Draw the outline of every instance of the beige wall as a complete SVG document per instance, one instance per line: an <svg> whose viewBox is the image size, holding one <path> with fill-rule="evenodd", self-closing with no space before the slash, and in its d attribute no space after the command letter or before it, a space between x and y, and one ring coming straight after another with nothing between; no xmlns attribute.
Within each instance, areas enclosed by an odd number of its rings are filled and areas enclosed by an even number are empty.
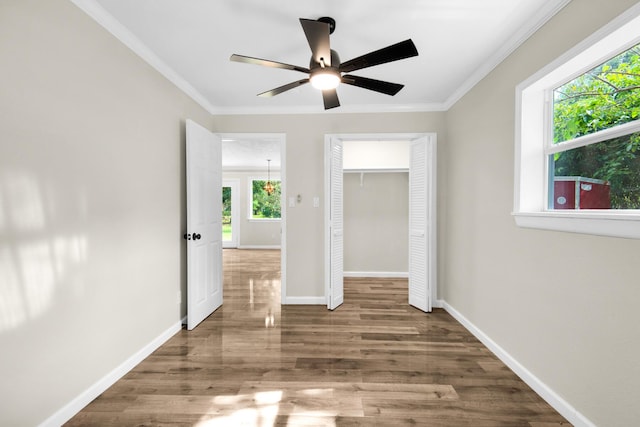
<svg viewBox="0 0 640 427"><path fill-rule="evenodd" d="M447 114L447 159L445 163L447 186L439 189L449 196L442 239L447 243L440 253L446 260L440 277L444 284L444 299L580 412L598 426L636 426L640 416L640 345L639 322L640 283L636 261L640 252L640 241L516 228L510 213L513 205L514 121L515 86L636 2L625 0L604 3L598 0L578 0L571 3L450 110Z"/></svg>
<svg viewBox="0 0 640 427"><path fill-rule="evenodd" d="M0 426L36 426L179 321L184 310L177 302L177 292L184 289L184 170L184 123L186 117L210 126L211 116L67 0L8 0L0 3Z"/></svg>
<svg viewBox="0 0 640 427"><path fill-rule="evenodd" d="M320 298L324 296L324 177L324 138L326 134L361 133L406 133L435 132L438 136L438 156L440 162L446 155L446 139L444 129L444 112L426 113L337 114L333 113L290 115L214 115L213 130L222 133L284 133L286 137L286 190L288 195L302 195L302 202L294 208L288 208L286 214L286 267L287 297L303 297ZM313 196L319 196L321 203L319 208L313 208ZM439 200L441 210L445 200ZM446 178L438 176L443 183Z"/></svg>
<svg viewBox="0 0 640 427"><path fill-rule="evenodd" d="M379 173L364 173L362 177L360 173L345 173L343 182L344 210L344 272L397 273L408 273L408 240L409 194L408 172Z"/></svg>
<svg viewBox="0 0 640 427"><path fill-rule="evenodd" d="M271 221L249 220L250 198L249 191L249 180L253 178L260 179L266 174L263 172L223 172L223 179L237 180L239 193L239 213L240 233L239 248L248 247L250 248L263 246L268 247L280 246L281 242L281 221ZM273 172L271 174L272 179L280 179L279 173Z"/></svg>

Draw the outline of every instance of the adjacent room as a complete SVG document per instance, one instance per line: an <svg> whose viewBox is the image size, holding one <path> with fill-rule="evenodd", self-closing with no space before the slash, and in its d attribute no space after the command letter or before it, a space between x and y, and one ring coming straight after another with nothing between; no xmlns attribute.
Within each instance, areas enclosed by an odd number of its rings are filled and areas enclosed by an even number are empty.
<svg viewBox="0 0 640 427"><path fill-rule="evenodd" d="M636 262L640 241L640 4L637 0L408 1L370 0L307 2L128 0L5 0L0 7L0 426L104 425L287 425L420 425L633 426L640 417L639 281ZM429 145L417 154L435 161L423 174L398 164L376 171L373 152L360 151L358 166L348 166L340 143L376 134L375 141L398 141L397 135L428 136ZM208 283L218 278L220 305L189 326L196 302L208 299ZM220 180L211 193L195 184L188 172L214 159L216 164L199 175ZM199 157L188 149L197 138L205 149ZM210 218L211 235L192 224ZM424 286L412 294L411 285L419 277ZM194 200L205 215L190 215ZM251 162L239 162L242 153L251 155ZM345 192L332 191L338 181Z"/></svg>

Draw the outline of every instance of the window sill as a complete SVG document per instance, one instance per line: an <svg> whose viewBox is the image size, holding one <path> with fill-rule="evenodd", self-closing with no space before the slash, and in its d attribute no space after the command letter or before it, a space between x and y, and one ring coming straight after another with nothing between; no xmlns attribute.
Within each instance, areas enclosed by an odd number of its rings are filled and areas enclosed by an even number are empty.
<svg viewBox="0 0 640 427"><path fill-rule="evenodd" d="M605 213L592 210L588 211L584 210L579 212L574 211L568 212L549 211L541 212L517 212L513 214L516 224L520 227L569 232L603 236L640 239L640 211L610 212Z"/></svg>
<svg viewBox="0 0 640 427"><path fill-rule="evenodd" d="M248 221L251 222L280 222L281 220L281 218L249 218Z"/></svg>

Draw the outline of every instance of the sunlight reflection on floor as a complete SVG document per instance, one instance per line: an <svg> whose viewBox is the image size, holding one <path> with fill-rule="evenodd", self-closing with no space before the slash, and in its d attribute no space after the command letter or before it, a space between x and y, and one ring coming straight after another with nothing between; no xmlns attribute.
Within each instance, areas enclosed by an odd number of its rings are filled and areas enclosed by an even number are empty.
<svg viewBox="0 0 640 427"><path fill-rule="evenodd" d="M259 392L252 395L226 396L216 396L213 400L214 406L211 412L226 412L230 409L231 413L212 418L208 415L196 425L196 427L241 426L271 427L275 425L275 421L279 411L279 403L282 397L282 391L269 391L267 392ZM236 407L240 405L253 405L253 407L246 407L241 409L233 410L230 408L225 408L227 405Z"/></svg>
<svg viewBox="0 0 640 427"><path fill-rule="evenodd" d="M326 411L309 410L298 404L290 405L296 401L292 401L288 404L283 404L282 399L284 391L263 391L252 394L217 396L213 399L213 405L210 412L217 415L207 414L194 427L225 427L229 426L258 427L274 427L279 415L286 418L286 426L292 427L309 426L320 426L335 427L335 413L330 413ZM301 395L318 396L332 394L333 390L321 389L299 390ZM287 413L280 413L288 406ZM281 421L277 425L283 425Z"/></svg>

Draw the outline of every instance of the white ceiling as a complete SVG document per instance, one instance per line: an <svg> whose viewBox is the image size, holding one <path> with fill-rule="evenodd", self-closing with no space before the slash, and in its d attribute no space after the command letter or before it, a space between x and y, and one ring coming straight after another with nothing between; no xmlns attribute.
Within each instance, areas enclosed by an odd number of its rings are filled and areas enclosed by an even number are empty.
<svg viewBox="0 0 640 427"><path fill-rule="evenodd" d="M353 72L361 76L404 84L404 88L394 97L347 85L337 88L342 106L330 112L419 111L446 110L569 0L329 0L319 1L283 0L71 0L94 18L213 114L314 112L323 113L322 95L308 84L271 98L258 98L256 94L302 78L304 74L294 71L230 62L229 57L234 53L308 67L310 50L298 19L331 16L337 21L336 30L331 36L331 47L338 52L343 62L374 50L411 38L417 47L420 56Z"/></svg>
<svg viewBox="0 0 640 427"><path fill-rule="evenodd" d="M276 171L280 169L281 165L280 141L275 138L261 136L259 135L254 136L246 135L223 135L222 144L222 157L223 169L227 171L267 171L268 163L272 171Z"/></svg>

